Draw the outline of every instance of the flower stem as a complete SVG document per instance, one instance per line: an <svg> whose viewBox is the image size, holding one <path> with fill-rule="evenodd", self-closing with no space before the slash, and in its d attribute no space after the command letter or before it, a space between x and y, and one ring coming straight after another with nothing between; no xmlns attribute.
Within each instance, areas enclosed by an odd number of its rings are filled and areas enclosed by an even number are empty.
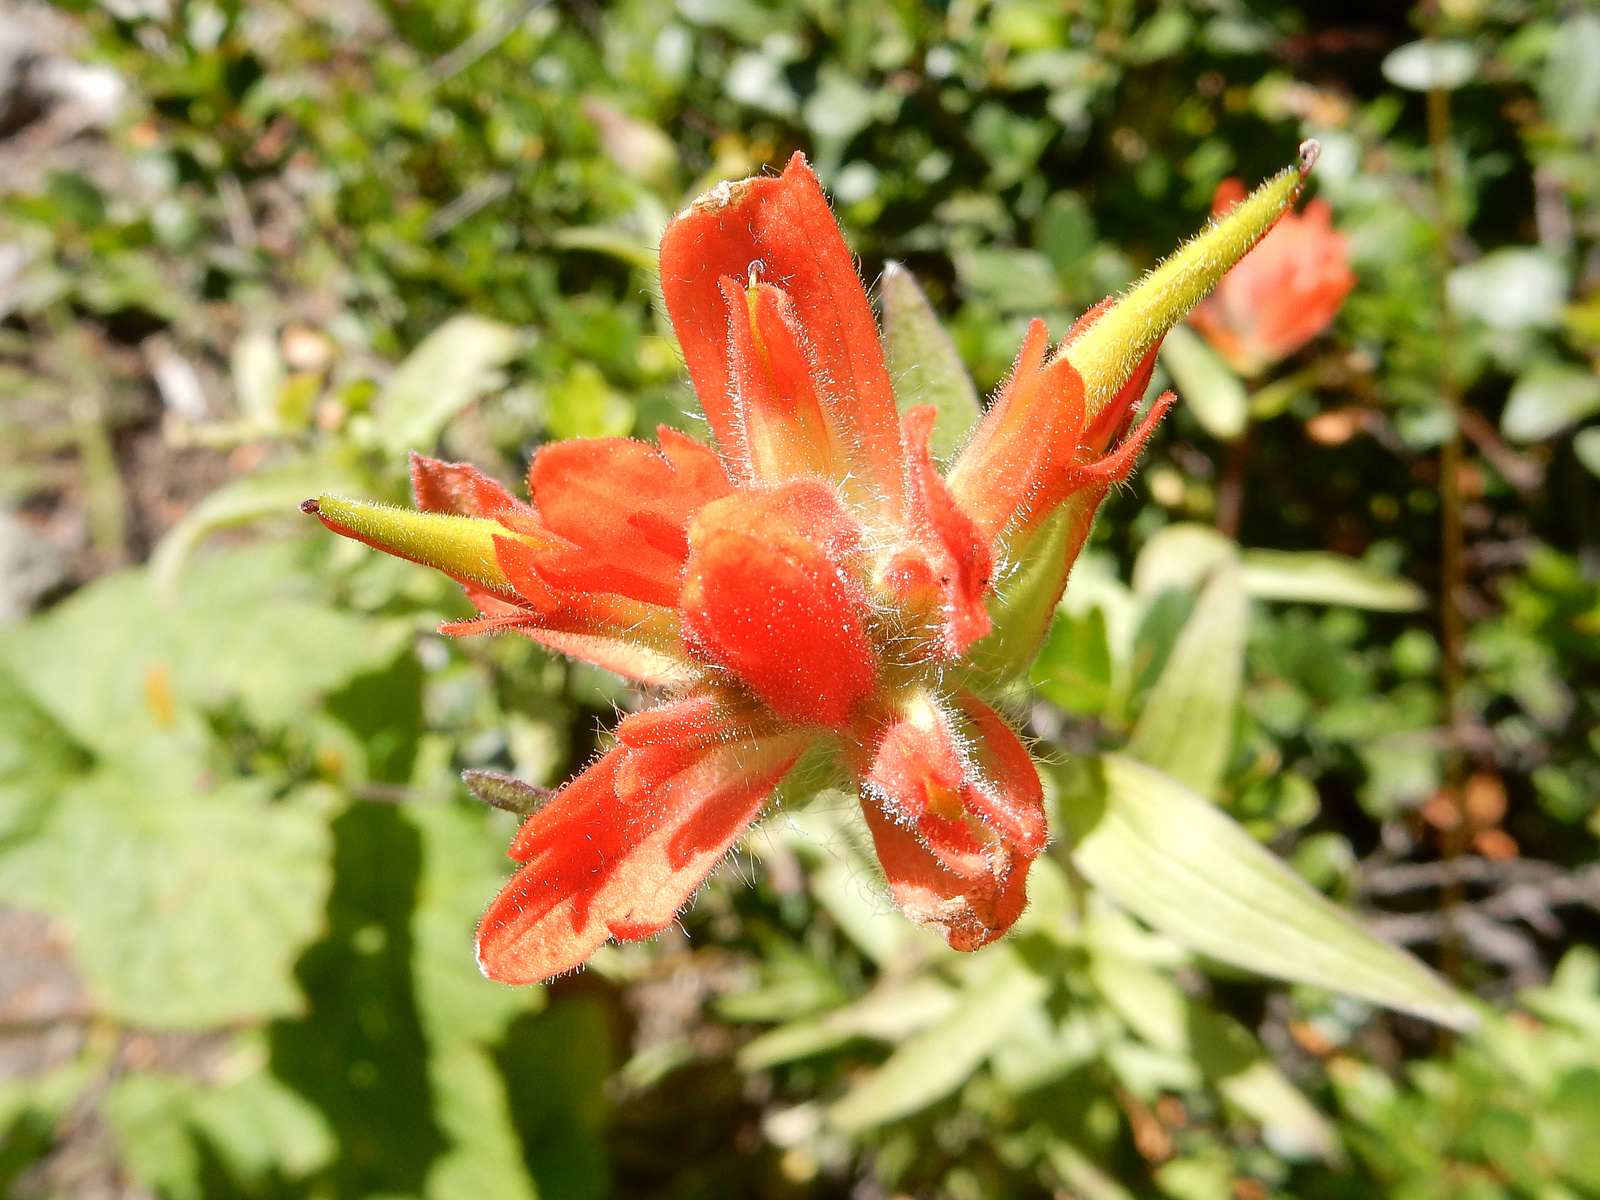
<svg viewBox="0 0 1600 1200"><path fill-rule="evenodd" d="M1450 152L1452 133L1449 91L1437 87L1427 93L1427 121L1437 227L1439 389L1450 416L1450 430L1439 454L1439 486L1441 521L1439 621L1441 650L1440 677L1446 734L1445 789L1456 818L1441 834L1440 850L1446 860L1458 857L1466 850L1467 820L1463 804L1465 714L1462 709L1465 645L1465 621L1460 601L1465 582L1463 520L1460 474L1463 458L1462 433L1463 396L1455 368L1456 330L1447 295L1448 278L1454 266L1453 247L1459 233L1451 187ZM1462 964L1461 935L1452 916L1466 897L1459 881L1444 890L1441 900L1446 918L1440 965L1446 977L1459 980Z"/></svg>

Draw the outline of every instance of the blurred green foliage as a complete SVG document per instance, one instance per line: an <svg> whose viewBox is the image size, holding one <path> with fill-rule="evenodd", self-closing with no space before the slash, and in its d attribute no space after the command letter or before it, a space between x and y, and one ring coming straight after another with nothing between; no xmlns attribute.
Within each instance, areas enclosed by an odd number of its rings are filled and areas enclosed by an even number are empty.
<svg viewBox="0 0 1600 1200"><path fill-rule="evenodd" d="M1448 0L1418 8L1233 0L856 2L431 0L312 4L109 0L47 13L39 64L12 66L0 212L0 502L65 547L0 636L0 1180L10 1196L528 1198L795 1196L1310 1198L1600 1196L1600 972L1594 955L1600 792L1600 275L1600 12L1554 0ZM1058 833L1014 937L961 957L907 926L884 897L849 799L827 792L771 819L657 942L605 950L581 975L517 992L481 980L470 955L472 924L505 875L512 819L466 800L458 772L484 766L550 785L585 763L633 697L616 679L506 638L445 642L433 628L469 610L449 581L310 531L293 504L323 489L403 501L406 449L435 450L513 481L542 440L700 427L652 281L654 243L669 214L699 189L810 153L872 280L897 260L925 287L981 393L1002 380L1029 317L1065 324L1197 229L1223 176L1263 177L1313 134L1325 148L1315 183L1347 233L1359 283L1331 332L1261 381L1169 368L1188 392L1132 486L1111 500L1030 681L1011 698L1040 740ZM1068 833L1133 759L1167 770L1293 864L1259 896L1332 897L1481 996L1483 1023L1457 1040L1334 991L1293 961L1251 960L1247 923L1210 946L1185 941L1161 871L1101 875L1110 850ZM1464 744L1447 754L1438 606L1440 446L1452 429L1445 374L1465 393ZM1441 87L1453 122L1434 185L1423 95ZM1210 529L1227 487L1244 494L1237 542ZM1466 774L1463 806L1439 801L1450 772Z"/></svg>

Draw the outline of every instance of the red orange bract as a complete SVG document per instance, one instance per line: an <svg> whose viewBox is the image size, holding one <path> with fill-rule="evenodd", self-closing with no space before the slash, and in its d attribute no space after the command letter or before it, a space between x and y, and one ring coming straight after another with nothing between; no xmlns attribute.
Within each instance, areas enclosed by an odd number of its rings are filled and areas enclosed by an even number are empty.
<svg viewBox="0 0 1600 1200"><path fill-rule="evenodd" d="M1096 310L1054 351L1037 321L1004 388L944 477L930 458L931 407L898 412L876 322L848 247L804 158L796 154L782 175L717 186L675 219L661 239L661 291L719 451L662 427L657 447L627 438L566 442L540 448L530 467L527 505L469 466L412 457L417 514L327 496L306 505L333 530L446 571L460 581L483 615L446 632L519 631L571 656L672 691L672 699L621 721L612 747L524 823L510 851L523 865L489 909L478 930L478 961L491 978L524 984L575 968L607 940L646 938L670 922L804 754L854 776L890 888L906 914L967 951L1000 937L1024 909L1027 869L1047 839L1040 782L1018 734L975 692L999 673L982 651L1006 633L1011 670L1031 658L1102 497L1127 471L1172 397L1167 395L1129 435L1163 325L1138 345L1137 369L1092 407L1069 352L1101 312ZM1042 553L1051 558L1020 635L995 580Z"/></svg>

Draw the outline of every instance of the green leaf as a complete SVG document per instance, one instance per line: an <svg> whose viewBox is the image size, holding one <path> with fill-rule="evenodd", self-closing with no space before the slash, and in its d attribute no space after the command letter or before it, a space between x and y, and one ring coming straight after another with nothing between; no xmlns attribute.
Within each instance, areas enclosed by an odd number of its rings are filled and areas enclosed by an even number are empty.
<svg viewBox="0 0 1600 1200"><path fill-rule="evenodd" d="M1247 603L1237 566L1226 562L1213 572L1183 628L1133 730L1127 748L1129 754L1160 769L1202 795L1212 795L1220 785L1232 747L1234 723L1243 674Z"/></svg>
<svg viewBox="0 0 1600 1200"><path fill-rule="evenodd" d="M1156 600L1162 593L1172 589L1187 590L1198 589L1209 574L1219 566L1236 560L1240 551L1233 541L1209 526L1193 522L1176 522L1162 528L1147 541L1135 562L1131 582L1135 594L1147 603Z"/></svg>
<svg viewBox="0 0 1600 1200"><path fill-rule="evenodd" d="M520 346L520 335L512 326L465 313L452 318L435 330L396 368L374 406L381 449L392 458L399 459L412 449L431 451L446 424L465 407L504 384L499 369L514 357Z"/></svg>
<svg viewBox="0 0 1600 1200"><path fill-rule="evenodd" d="M882 1125L921 1110L953 1093L966 1082L1001 1038L1016 1015L1041 1000L1048 989L1045 982L1028 970L1009 947L998 946L985 951L981 969L974 964L976 978L964 989L958 1008L946 1021L902 1044L889 1059L828 1109L828 1121L840 1130L857 1131Z"/></svg>
<svg viewBox="0 0 1600 1200"><path fill-rule="evenodd" d="M43 834L0 859L0 898L59 916L72 933L75 961L110 1014L124 1021L156 1027L214 1026L297 1011L303 1000L291 974L295 958L321 927L323 900L329 885L329 842L325 824L310 797L273 800L262 783L241 780L201 795L176 789L166 781L142 780L125 769L106 769L62 790Z"/></svg>
<svg viewBox="0 0 1600 1200"><path fill-rule="evenodd" d="M1600 478L1600 426L1583 429L1573 438L1573 450L1579 461L1594 475Z"/></svg>
<svg viewBox="0 0 1600 1200"><path fill-rule="evenodd" d="M1471 43L1457 39L1430 39L1412 41L1391 52L1383 61L1381 67L1384 77L1397 87L1424 93L1436 89L1453 90L1462 86L1473 78L1479 67L1479 55Z"/></svg>
<svg viewBox="0 0 1600 1200"><path fill-rule="evenodd" d="M1394 612L1420 611L1427 605L1427 594L1413 582L1375 569L1361 561L1330 553L1247 550L1243 552L1243 580L1245 591L1256 599L1304 603L1342 605L1375 611Z"/></svg>
<svg viewBox="0 0 1600 1200"><path fill-rule="evenodd" d="M1042 695L1061 708L1078 715L1091 715L1103 712L1108 703L1112 681L1112 663L1104 611L1096 605L1080 616L1058 611L1044 647L1031 672L1032 680Z"/></svg>
<svg viewBox="0 0 1600 1200"><path fill-rule="evenodd" d="M930 442L934 457L946 462L979 419L980 407L977 391L959 355L914 276L904 266L893 262L886 265L881 281L884 340L896 397L901 411L917 405L934 404L939 416Z"/></svg>
<svg viewBox="0 0 1600 1200"><path fill-rule="evenodd" d="M1568 296L1569 283L1566 268L1556 256L1540 248L1512 246L1494 250L1474 262L1456 268L1448 278L1448 298L1452 308L1498 331L1556 327Z"/></svg>
<svg viewBox="0 0 1600 1200"><path fill-rule="evenodd" d="M210 493L163 536L152 554L149 567L162 596L172 596L182 567L205 538L216 531L273 516L292 516L303 521L297 507L308 497L327 492L362 494L365 490L359 481L347 473L318 460L298 460L234 480Z"/></svg>
<svg viewBox="0 0 1600 1200"><path fill-rule="evenodd" d="M526 1016L513 1023L495 1057L511 1100L511 1112L540 1196L550 1200L601 1200L612 1193L606 1140L607 1101L604 1086L616 1067L611 1026L613 1015L598 994L578 994L555 1004L536 1016Z"/></svg>
<svg viewBox="0 0 1600 1200"><path fill-rule="evenodd" d="M1590 135L1600 114L1600 17L1591 12L1573 11L1561 24L1553 42L1537 87L1546 112L1568 138L1578 140Z"/></svg>
<svg viewBox="0 0 1600 1200"><path fill-rule="evenodd" d="M1536 442L1552 436L1600 411L1600 379L1593 371L1566 364L1541 361L1530 366L1513 385L1501 419L1502 432L1509 440L1527 443Z"/></svg>
<svg viewBox="0 0 1600 1200"><path fill-rule="evenodd" d="M738 1057L741 1068L748 1071L760 1070L837 1048L858 1037L896 1043L946 1019L960 1006L957 992L932 978L915 978L906 982L893 981L882 985L855 1002L832 1011L819 1018L791 1022L758 1037L743 1048Z"/></svg>
<svg viewBox="0 0 1600 1200"><path fill-rule="evenodd" d="M1232 441L1243 433L1250 415L1249 397L1242 380L1205 341L1200 335L1186 325L1180 324L1170 330L1161 346L1160 359L1171 375L1177 392L1207 433L1223 441Z"/></svg>
<svg viewBox="0 0 1600 1200"><path fill-rule="evenodd" d="M628 265L652 274L658 272L658 257L655 245L644 242L636 233L599 227L573 227L557 229L551 236L552 244L565 249L580 249L608 255Z"/></svg>
<svg viewBox="0 0 1600 1200"><path fill-rule="evenodd" d="M235 342L231 355L231 371L236 404L241 415L260 430L274 430L281 424L279 403L287 378L286 368L276 339L269 330L251 329L240 335Z"/></svg>
<svg viewBox="0 0 1600 1200"><path fill-rule="evenodd" d="M1075 1146L1059 1138L1052 1138L1045 1148L1044 1155L1051 1169L1071 1191L1087 1200L1134 1200L1133 1194L1125 1188Z"/></svg>
<svg viewBox="0 0 1600 1200"><path fill-rule="evenodd" d="M336 1147L333 1135L317 1110L262 1068L224 1087L209 1087L194 1078L155 1071L130 1073L115 1080L106 1097L105 1108L124 1159L135 1179L175 1200L199 1200L204 1193L198 1137L202 1136L236 1184L258 1187L275 1175L301 1180L332 1160Z"/></svg>
<svg viewBox="0 0 1600 1200"><path fill-rule="evenodd" d="M1149 925L1194 951L1260 974L1331 989L1463 1030L1477 1023L1477 1013L1454 989L1412 956L1365 933L1353 916L1322 897L1210 802L1149 766L1113 754L1059 770L1061 813L1070 833L1072 862L1087 879Z"/></svg>
<svg viewBox="0 0 1600 1200"><path fill-rule="evenodd" d="M368 620L319 601L326 586L304 575L299 547L291 541L232 550L193 566L173 603L162 602L147 571L129 571L102 579L38 618L0 634L0 657L37 702L79 742L97 752L147 761L177 747L197 754L207 736L199 714L237 701L253 721L275 729L300 721L317 698L392 660L410 630L407 622Z"/></svg>
<svg viewBox="0 0 1600 1200"><path fill-rule="evenodd" d="M545 423L551 435L559 439L613 437L625 435L632 428L635 417L633 405L610 386L598 368L591 362L579 361L564 378L551 384L546 391Z"/></svg>
<svg viewBox="0 0 1600 1200"><path fill-rule="evenodd" d="M451 1141L451 1147L430 1165L424 1192L425 1200L481 1200L485 1197L508 1200L536 1200L538 1193L524 1159L523 1147L510 1119L505 1084L486 1048L468 1041L453 1041L432 1050L428 1064L434 1104L441 1128Z"/></svg>
<svg viewBox="0 0 1600 1200"><path fill-rule="evenodd" d="M1066 299L1058 275L1049 259L1037 251L986 247L954 252L952 259L964 294L1005 314L1032 315L1062 306Z"/></svg>
<svg viewBox="0 0 1600 1200"><path fill-rule="evenodd" d="M39 832L48 817L53 798L60 786L89 767L89 757L69 739L66 733L5 670L0 670L0 853Z"/></svg>
<svg viewBox="0 0 1600 1200"><path fill-rule="evenodd" d="M489 1044L500 1039L507 1024L521 1013L543 1005L543 991L537 988L507 988L484 978L474 959L472 936L480 916L503 882L507 829L492 813L476 807L453 803L409 806L405 815L422 836L422 869L412 921L414 947L412 967L420 1016L434 1044L463 1039Z"/></svg>

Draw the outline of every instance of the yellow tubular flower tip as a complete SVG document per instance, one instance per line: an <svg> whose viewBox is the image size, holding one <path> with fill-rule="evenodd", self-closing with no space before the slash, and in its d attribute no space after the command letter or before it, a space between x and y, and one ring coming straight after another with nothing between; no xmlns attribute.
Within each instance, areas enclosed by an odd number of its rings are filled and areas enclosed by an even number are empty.
<svg viewBox="0 0 1600 1200"><path fill-rule="evenodd" d="M494 592L515 595L515 589L498 564L493 543L494 536L517 537L498 522L485 519L408 510L328 495L304 502L301 510L318 517L331 529L389 553L446 572L457 579Z"/></svg>
<svg viewBox="0 0 1600 1200"><path fill-rule="evenodd" d="M1084 380L1086 404L1090 419L1119 392L1147 352L1200 301L1235 264L1270 230L1281 214L1295 202L1320 150L1315 140L1301 144L1299 162L1275 175L1237 206L1154 268L1065 350L1068 358Z"/></svg>

